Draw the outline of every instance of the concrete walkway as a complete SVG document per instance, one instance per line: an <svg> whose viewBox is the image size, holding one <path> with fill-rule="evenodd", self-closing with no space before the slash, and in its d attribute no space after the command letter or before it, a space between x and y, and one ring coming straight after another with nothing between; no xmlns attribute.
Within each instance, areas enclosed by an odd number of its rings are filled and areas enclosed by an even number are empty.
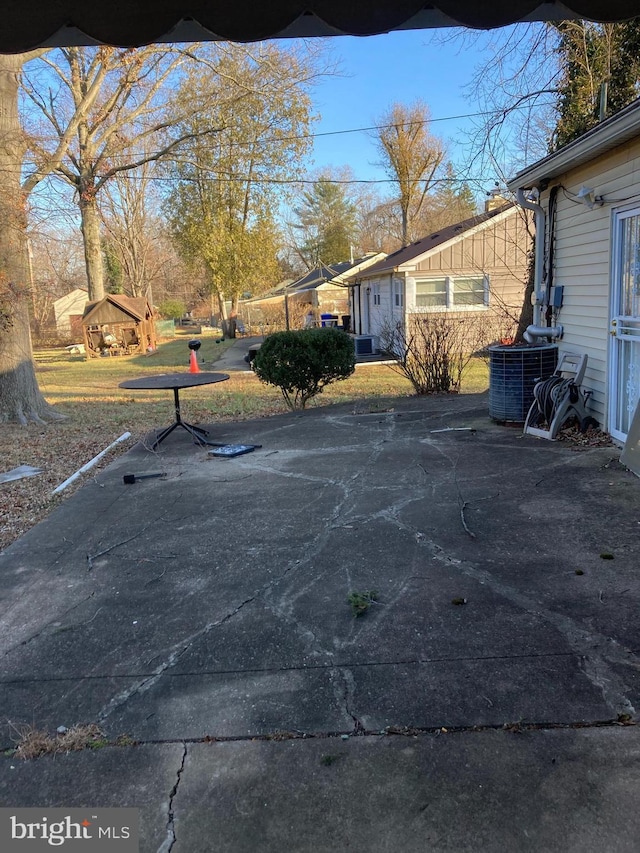
<svg viewBox="0 0 640 853"><path fill-rule="evenodd" d="M534 439L489 421L485 395L399 400L392 410L339 405L256 421L210 426L212 441L259 443L263 448L234 459L216 459L177 430L152 454L139 446L104 471L0 556L1 623L0 726L6 748L24 725L50 730L79 723L98 723L111 740L124 733L138 743L22 762L8 754L0 759L0 805L133 806L140 808L143 851L367 851L577 851L637 851L640 828L637 791L640 780L640 737L633 723L640 704L640 643L638 553L640 481L620 465L616 448L586 448ZM378 599L364 616L354 618L346 597L374 590ZM123 485L123 474L163 470L169 477Z"/></svg>
<svg viewBox="0 0 640 853"><path fill-rule="evenodd" d="M228 373L239 372L250 372L251 369L248 363L244 359L248 352L249 348L252 344L261 342L265 338L258 336L250 337L238 338L233 345L227 348L222 354L213 364L212 369L218 372L224 372Z"/></svg>

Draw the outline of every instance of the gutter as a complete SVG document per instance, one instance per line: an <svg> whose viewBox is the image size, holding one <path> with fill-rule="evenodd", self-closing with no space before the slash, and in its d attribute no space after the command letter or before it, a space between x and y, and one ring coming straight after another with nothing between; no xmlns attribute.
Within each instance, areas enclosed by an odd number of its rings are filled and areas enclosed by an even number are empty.
<svg viewBox="0 0 640 853"><path fill-rule="evenodd" d="M538 326L541 321L541 306L544 300L542 285L544 262L546 222L544 209L537 203L531 201L525 197L525 187L518 187L516 191L517 200L521 207L533 211L535 218L535 244L534 267L534 295L535 299L533 313L533 325Z"/></svg>
<svg viewBox="0 0 640 853"><path fill-rule="evenodd" d="M580 137L564 146L560 149L522 170L506 183L511 191L519 187L529 188L538 185L543 180L549 180L576 168L591 160L595 157L624 143L640 134L640 101L634 101L631 105L588 131Z"/></svg>

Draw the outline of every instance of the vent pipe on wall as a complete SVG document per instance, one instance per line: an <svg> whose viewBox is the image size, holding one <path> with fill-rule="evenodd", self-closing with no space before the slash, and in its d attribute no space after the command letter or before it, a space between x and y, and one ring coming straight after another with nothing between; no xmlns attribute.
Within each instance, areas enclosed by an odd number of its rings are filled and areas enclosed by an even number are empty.
<svg viewBox="0 0 640 853"><path fill-rule="evenodd" d="M546 327L533 325L529 325L524 333L524 338L526 342L532 344L538 342L538 338L561 338L563 335L563 326Z"/></svg>

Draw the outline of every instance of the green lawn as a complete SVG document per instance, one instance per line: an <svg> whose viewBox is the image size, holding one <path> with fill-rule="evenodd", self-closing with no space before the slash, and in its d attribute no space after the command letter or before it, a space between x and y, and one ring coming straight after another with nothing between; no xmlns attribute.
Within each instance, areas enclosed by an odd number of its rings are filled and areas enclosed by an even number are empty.
<svg viewBox="0 0 640 853"><path fill-rule="evenodd" d="M162 343L154 354L86 360L84 356L68 354L64 349L36 351L37 379L45 397L72 421L88 427L109 424L112 430L126 429L137 435L172 420L172 398L168 391L134 391L117 388L122 380L148 374L188 369L189 350L186 345L189 336L178 339ZM184 391L181 396L184 418L196 422L252 418L288 411L278 389L262 384L252 373L232 374L230 380L221 384ZM360 364L351 377L329 387L308 405L314 406L355 401L369 401L371 405L383 405L392 397L412 395L412 388L407 379L387 365ZM463 392L471 393L485 390L488 384L487 365L481 358L470 363L463 384ZM215 369L215 361L232 342L219 342L217 335L203 336L199 358L204 360L204 369Z"/></svg>

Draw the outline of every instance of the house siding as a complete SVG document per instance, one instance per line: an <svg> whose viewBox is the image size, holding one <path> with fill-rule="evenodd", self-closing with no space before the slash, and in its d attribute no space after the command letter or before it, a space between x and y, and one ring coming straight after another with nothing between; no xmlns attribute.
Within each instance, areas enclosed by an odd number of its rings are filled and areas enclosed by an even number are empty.
<svg viewBox="0 0 640 853"><path fill-rule="evenodd" d="M487 310L477 309L484 312L487 341L512 335L519 319L527 275L527 256L531 242L530 223L521 210L513 209L511 214L469 235L464 235L455 243L419 262L410 276L419 280L424 275L445 275L455 277L486 275L489 281L489 304ZM416 311L414 299L411 303L407 299L407 312Z"/></svg>
<svg viewBox="0 0 640 853"><path fill-rule="evenodd" d="M71 320L71 316L82 316L88 301L88 295L86 291L79 288L54 301L53 306L56 327L59 333L64 334L68 334L72 332Z"/></svg>
<svg viewBox="0 0 640 853"><path fill-rule="evenodd" d="M482 315L487 343L513 335L520 318L527 275L527 266L532 230L528 214L515 206L505 212L420 255L399 265L395 271L363 274L358 279L363 306L361 327L356 320L355 329L364 333L380 335L387 327L406 322L407 315L435 309L416 307L416 281L429 276L454 278L483 276L487 278L489 289L488 305L473 307L459 311L462 316ZM394 280L402 282L403 306L396 306L394 296ZM374 305L374 294L379 287L380 303Z"/></svg>
<svg viewBox="0 0 640 853"><path fill-rule="evenodd" d="M376 277L366 281L366 288L370 288L365 297L368 301L369 307L369 333L380 336L386 328L395 326L396 322L401 322L404 316L402 308L396 308L395 304L393 282L394 280L402 280L402 276L395 276L388 275ZM380 298L379 304L375 304L374 297L377 292Z"/></svg>
<svg viewBox="0 0 640 853"><path fill-rule="evenodd" d="M589 409L604 428L608 429L608 385L611 275L612 253L612 222L616 211L636 201L640 204L640 140L633 140L554 180L541 199L543 206L548 209L550 191L555 184L560 187L557 197L553 284L564 286L563 305L555 319L565 327L563 337L559 344L559 351L587 353L588 361L583 388L593 391ZM585 185L593 188L597 196L605 196L605 205L591 209L570 199Z"/></svg>

